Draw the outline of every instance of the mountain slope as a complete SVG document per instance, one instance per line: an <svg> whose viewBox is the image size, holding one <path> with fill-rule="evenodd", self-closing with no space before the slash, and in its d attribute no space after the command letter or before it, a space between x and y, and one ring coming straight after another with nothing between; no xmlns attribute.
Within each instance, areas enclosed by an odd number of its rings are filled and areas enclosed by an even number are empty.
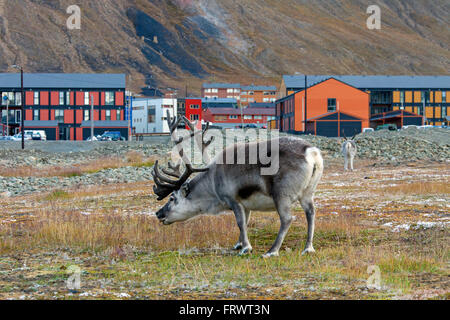
<svg viewBox="0 0 450 320"><path fill-rule="evenodd" d="M449 41L450 37L449 19L450 3L445 0L377 0L382 12L382 30L367 30L366 25L368 1L362 0L347 1L333 0L240 0L179 0L175 1L149 0L121 0L79 1L83 16L81 30L68 30L66 26L66 8L73 3L68 0L0 0L0 71L6 71L16 59L25 66L26 71L41 72L124 72L129 74L128 83L133 90L140 91L145 85L170 86L182 88L189 84L189 92L198 94L202 81L235 81L265 84L276 81L285 73L336 74L447 74L450 69Z"/></svg>

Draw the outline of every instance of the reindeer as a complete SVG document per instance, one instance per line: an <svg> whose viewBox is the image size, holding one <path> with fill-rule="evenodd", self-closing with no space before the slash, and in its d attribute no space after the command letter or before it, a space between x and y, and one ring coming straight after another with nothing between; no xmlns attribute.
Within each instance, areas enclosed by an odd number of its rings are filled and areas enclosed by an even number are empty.
<svg viewBox="0 0 450 320"><path fill-rule="evenodd" d="M344 170L347 171L348 169L348 164L350 160L350 168L352 172L354 170L353 163L354 158L357 152L357 147L355 142L354 139L355 138L357 133L350 139L349 140L346 136L344 131L343 133L344 137L344 141L342 147L342 153L344 157Z"/></svg>
<svg viewBox="0 0 450 320"><path fill-rule="evenodd" d="M241 235L232 250L240 250L239 255L251 253L252 247L248 239L247 228L252 210L265 211L277 210L281 224L277 237L271 248L263 257L278 256L280 248L292 222L291 207L298 199L305 212L308 225L307 240L302 254L315 252L313 245L315 211L313 197L323 171L323 160L319 149L312 146L302 139L289 137L283 137L266 141L236 144L222 150L205 168L194 168L185 155L182 148L177 148L185 168L181 173L180 164L168 163L168 168L160 170L158 161L156 161L152 173L155 184L153 189L159 200L169 197L167 202L155 215L165 225L189 219L202 214L217 214L229 210L233 210ZM268 164L258 160L256 164L250 164L249 155L250 150L266 150L271 164L277 162L279 166L276 173L268 175L261 174L263 168L267 168ZM194 126L184 116L183 119L191 129L191 138L199 134L203 153L213 138L205 141L204 136L209 127L194 133ZM235 162L237 152L245 151L245 164L227 164L225 160L228 152L233 152ZM175 146L179 147L184 138L176 138L174 134L175 129L182 118L169 120L169 126ZM194 173L198 174L188 181L189 177ZM278 146L277 152L272 146Z"/></svg>

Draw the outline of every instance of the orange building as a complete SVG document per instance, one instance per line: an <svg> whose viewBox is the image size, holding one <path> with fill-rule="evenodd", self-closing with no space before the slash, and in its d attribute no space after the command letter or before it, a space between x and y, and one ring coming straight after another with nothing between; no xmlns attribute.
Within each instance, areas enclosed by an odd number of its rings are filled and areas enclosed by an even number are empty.
<svg viewBox="0 0 450 320"><path fill-rule="evenodd" d="M305 90L296 92L276 101L276 126L280 131L304 133L309 132L316 133L307 123L313 120L320 125L329 129L320 131L325 135L332 136L342 136L344 131L348 135L361 132L362 128L369 127L370 110L369 103L369 94L334 78L329 78L310 87ZM337 116L330 116L335 113ZM319 122L318 118L322 118Z"/></svg>

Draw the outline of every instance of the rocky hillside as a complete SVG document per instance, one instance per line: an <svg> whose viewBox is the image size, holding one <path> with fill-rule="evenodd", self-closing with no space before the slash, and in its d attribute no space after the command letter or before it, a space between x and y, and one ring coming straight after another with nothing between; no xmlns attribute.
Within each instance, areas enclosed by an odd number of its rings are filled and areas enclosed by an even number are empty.
<svg viewBox="0 0 450 320"><path fill-rule="evenodd" d="M0 0L0 72L13 71L8 68L16 59L25 66L27 72L124 72L129 74L129 85L137 92L147 85L183 87L187 84L190 93L198 94L202 81L237 81L264 84L278 82L282 74L298 72L316 74L330 73L353 74L447 74L450 69L449 41L450 37L450 3L446 0L377 0L382 12L382 30L367 30L366 25L368 1L362 0L195 0L124 0L78 1L82 13L81 30L68 30L66 8L74 2L67 0Z"/></svg>

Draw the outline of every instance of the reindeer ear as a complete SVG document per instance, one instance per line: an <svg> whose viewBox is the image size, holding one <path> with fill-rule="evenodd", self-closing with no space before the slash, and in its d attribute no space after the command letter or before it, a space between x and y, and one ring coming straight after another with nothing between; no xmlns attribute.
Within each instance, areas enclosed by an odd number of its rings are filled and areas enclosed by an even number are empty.
<svg viewBox="0 0 450 320"><path fill-rule="evenodd" d="M180 189L181 194L183 197L187 197L189 195L190 191L188 183L184 183Z"/></svg>

